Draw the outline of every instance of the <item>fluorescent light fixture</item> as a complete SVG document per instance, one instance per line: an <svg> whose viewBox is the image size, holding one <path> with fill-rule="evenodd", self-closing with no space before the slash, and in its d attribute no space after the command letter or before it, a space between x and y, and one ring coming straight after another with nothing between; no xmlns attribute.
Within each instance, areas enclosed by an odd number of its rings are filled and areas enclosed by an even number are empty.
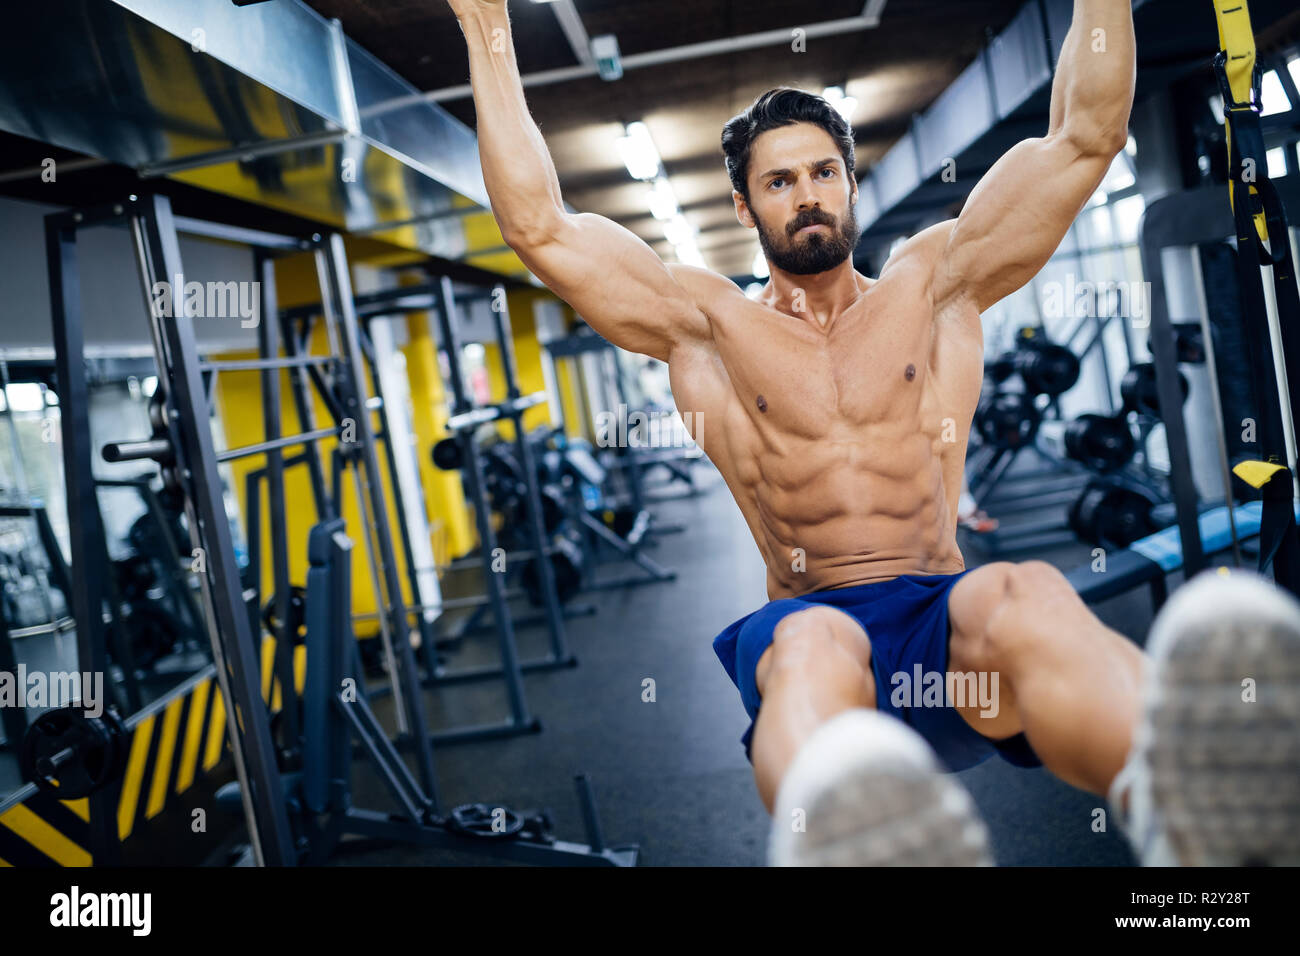
<svg viewBox="0 0 1300 956"><path fill-rule="evenodd" d="M1127 156L1122 153L1115 157L1102 184L1102 189L1108 193L1118 192L1133 186L1136 182Z"/></svg>
<svg viewBox="0 0 1300 956"><path fill-rule="evenodd" d="M1090 206L1103 206L1109 201L1109 197L1105 190L1099 188L1096 193L1092 196L1087 205Z"/></svg>
<svg viewBox="0 0 1300 956"><path fill-rule="evenodd" d="M1126 141L1125 151L1129 156L1135 158L1137 154L1137 144L1135 139L1131 134Z"/></svg>
<svg viewBox="0 0 1300 956"><path fill-rule="evenodd" d="M681 263L705 269L705 263L701 253L693 239L680 244L673 244L678 259Z"/></svg>
<svg viewBox="0 0 1300 956"><path fill-rule="evenodd" d="M625 136L618 139L617 144L620 155L629 173L634 179L648 181L655 179L659 175L661 167L661 159L648 129L644 123L638 121L627 125Z"/></svg>
<svg viewBox="0 0 1300 956"><path fill-rule="evenodd" d="M752 300L756 300L762 293L764 288L764 283L755 282L749 284L745 290L746 297Z"/></svg>
<svg viewBox="0 0 1300 956"><path fill-rule="evenodd" d="M769 265L761 248L756 255L751 268L751 273L755 278L762 279L770 278L770 270Z"/></svg>
<svg viewBox="0 0 1300 956"><path fill-rule="evenodd" d="M1287 168L1285 148L1281 146L1268 150L1266 154L1268 177L1272 180L1283 178L1287 175Z"/></svg>
<svg viewBox="0 0 1300 956"><path fill-rule="evenodd" d="M1287 66L1288 71L1292 78L1295 85L1300 89L1300 53L1289 59Z"/></svg>
<svg viewBox="0 0 1300 956"><path fill-rule="evenodd" d="M1225 119L1224 115L1225 105L1222 96L1218 94L1214 94L1209 99L1210 108L1218 124L1222 127L1225 123Z"/></svg>
<svg viewBox="0 0 1300 956"><path fill-rule="evenodd" d="M6 390L9 408L16 412L30 412L43 410L45 404L41 386L35 383L10 383Z"/></svg>
<svg viewBox="0 0 1300 956"><path fill-rule="evenodd" d="M669 243L675 246L693 242L696 230L680 213L662 223L665 236Z"/></svg>
<svg viewBox="0 0 1300 956"><path fill-rule="evenodd" d="M1291 105L1276 70L1271 70L1263 75L1261 90L1261 116L1265 117L1282 114L1290 111Z"/></svg>
<svg viewBox="0 0 1300 956"><path fill-rule="evenodd" d="M853 114L856 110L858 105L858 99L846 95L844 88L834 86L825 88L822 95L840 114L846 122L851 124Z"/></svg>
<svg viewBox="0 0 1300 956"><path fill-rule="evenodd" d="M654 180L649 197L649 207L652 214L657 220L663 221L670 220L681 214L678 203L670 183L667 178L660 176Z"/></svg>

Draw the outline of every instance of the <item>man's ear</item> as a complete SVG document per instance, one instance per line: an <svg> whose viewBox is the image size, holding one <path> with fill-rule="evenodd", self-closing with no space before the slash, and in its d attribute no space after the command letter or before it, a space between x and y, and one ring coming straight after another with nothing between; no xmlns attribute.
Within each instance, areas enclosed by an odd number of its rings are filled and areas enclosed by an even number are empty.
<svg viewBox="0 0 1300 956"><path fill-rule="evenodd" d="M750 210L743 194L738 191L733 190L732 194L738 221L747 228L755 228L755 221Z"/></svg>

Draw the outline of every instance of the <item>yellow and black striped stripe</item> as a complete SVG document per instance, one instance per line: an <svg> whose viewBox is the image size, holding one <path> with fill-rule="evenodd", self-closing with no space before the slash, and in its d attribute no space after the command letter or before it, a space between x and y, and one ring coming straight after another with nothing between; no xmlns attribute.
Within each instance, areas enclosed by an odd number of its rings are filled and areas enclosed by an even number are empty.
<svg viewBox="0 0 1300 956"><path fill-rule="evenodd" d="M225 703L214 675L199 681L133 726L126 766L116 792L118 840L127 841L141 826L162 814L175 799L222 765L227 751L227 721ZM0 866L92 866L92 857L89 847L88 800L63 801L39 792L0 815ZM277 711L282 704L281 688L270 671L276 641L268 636L262 644L262 695ZM294 656L295 685L300 694L305 677L306 647L298 646Z"/></svg>

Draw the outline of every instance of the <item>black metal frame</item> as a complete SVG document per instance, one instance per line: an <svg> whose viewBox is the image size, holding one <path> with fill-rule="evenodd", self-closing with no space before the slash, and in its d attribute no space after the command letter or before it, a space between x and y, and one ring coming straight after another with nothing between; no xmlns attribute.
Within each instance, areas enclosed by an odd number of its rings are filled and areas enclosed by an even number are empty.
<svg viewBox="0 0 1300 956"><path fill-rule="evenodd" d="M1157 390L1165 426L1171 468L1170 481L1182 543L1185 577L1189 579L1210 565L1199 531L1200 496L1191 473L1189 449L1173 327L1169 313L1161 256L1164 248L1223 241L1234 234L1234 220L1222 185L1211 185L1163 197L1147 206L1141 227L1140 244L1143 272L1151 287L1149 344L1156 370ZM1300 182L1289 176L1274 184L1285 206L1300 209ZM1227 504L1232 507L1232 485L1225 477ZM1291 382L1292 389L1300 389L1300 382ZM1214 426L1221 430L1225 425L1219 420ZM1213 343L1207 340L1206 349L1213 349Z"/></svg>
<svg viewBox="0 0 1300 956"><path fill-rule="evenodd" d="M425 653L425 686L441 686L504 678L511 715L503 722L443 729L431 734L435 743L442 745L540 732L542 723L529 712L521 674L577 666L576 657L568 650L564 622L566 612L560 603L550 562L539 561L539 588L543 601L543 613L537 623L545 623L550 633L550 652L539 659L520 661L515 629L536 619L516 620L511 614L508 603L513 594L493 567L496 536L491 524L491 510L485 489L482 458L473 437L475 421L510 420L515 425L516 447L525 477L525 511L533 555L547 553L540 492L533 453L521 424L527 401L520 392L508 316L502 286L473 297L492 299L495 332L508 394L502 405L479 409L474 404L460 367L460 340L456 330L458 308L472 296L457 294L449 276L435 282L390 289L354 297L356 314L366 320L412 311L430 311L436 316L442 347L447 352L453 415L447 426L461 446L466 489L476 516L481 549L473 561L481 566L487 594L465 599L447 599L429 608L416 603L407 610L423 619L423 611L464 607L491 608L502 664L452 670L438 660L436 639L426 639L421 646ZM371 355L371 382L379 403L382 433L386 437L388 428L377 368ZM401 526L413 593L418 595L408 529ZM285 320L294 321L313 315L320 306L308 305L285 310ZM390 448L387 455L392 485L397 488L396 465Z"/></svg>
<svg viewBox="0 0 1300 956"><path fill-rule="evenodd" d="M678 533L685 529L680 526L657 525L652 520L648 521L638 541L631 544L583 509L575 505L572 512L584 531L584 543L596 542L587 548L593 558L599 558L599 544L604 544L622 559L635 563L644 573L585 583L584 590L610 590L645 584L670 582L676 579L676 571L663 566L644 553L644 547L652 542L654 534ZM577 358L585 354L613 355L615 347L600 335L573 335L546 343L544 347L553 360L560 358ZM643 467L641 450L630 444L623 451L618 467L628 488L628 496L637 512L647 514L642 472ZM622 402L626 405L626 397L620 369L615 369L614 383Z"/></svg>
<svg viewBox="0 0 1300 956"><path fill-rule="evenodd" d="M359 336L342 237L336 234L300 240L174 217L167 197L147 196L116 205L47 216L46 229L74 568L92 566L103 551L104 534L92 475L80 286L76 255L78 230L89 226L127 225L134 239L159 372L168 410L163 432L147 442L118 444L123 459L152 458L164 466L164 477L183 489L192 544L205 550L205 571L200 575L216 676L225 700L229 736L255 863L288 866L297 863L299 847L290 819L268 712L261 693L256 592L242 589L217 467L223 461L265 453L271 515L272 555L280 620L287 621L289 592L283 477L285 464L309 464L319 518L329 521L339 513L342 468L336 467L332 498L326 486L317 441L353 424L355 441L338 457L351 468L358 493L362 530L370 540L383 616L391 626L397 667L399 742L414 752L419 784L375 720L368 729L372 745L396 759L408 793L418 795L417 823L438 805L432 749L383 496ZM253 245L262 294L261 358L252 362L200 362L191 318L177 295L172 316L158 315L148 294L159 277L184 283L178 238L179 231ZM313 252L322 291L321 314L331 341L331 356L319 362L305 355L310 319L301 339L287 317L277 328L273 260L279 253ZM263 372L265 441L217 453L210 428L210 375L238 369ZM106 666L105 592L100 574L77 576L69 594L77 624L81 669L102 672ZM120 859L112 794L101 790L90 797L91 848L97 862L110 864ZM280 640L273 665L284 699L285 730L297 734L292 663L293 640ZM278 397L280 369L290 370L302 434L282 435ZM406 821L355 810L358 819L370 819L375 835L427 843L432 840ZM316 428L307 382L315 385L336 419L336 428ZM583 863L594 856L590 847L550 842L548 851ZM340 621L351 635L350 591L335 596L347 604ZM536 847L495 851L519 859L536 857ZM285 463L283 450L296 444L304 450ZM595 850L598 864L624 862ZM280 357L276 333L284 334L286 356Z"/></svg>

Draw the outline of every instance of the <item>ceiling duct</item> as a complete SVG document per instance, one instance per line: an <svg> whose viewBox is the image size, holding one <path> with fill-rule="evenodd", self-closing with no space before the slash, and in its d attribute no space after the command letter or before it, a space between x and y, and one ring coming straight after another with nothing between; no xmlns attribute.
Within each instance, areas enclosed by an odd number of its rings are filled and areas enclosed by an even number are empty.
<svg viewBox="0 0 1300 956"><path fill-rule="evenodd" d="M298 0L239 7L226 0L44 0L9 5L0 52L0 129L131 168L146 177L164 176L452 260L472 260L476 250L495 250L475 263L502 273L523 268L502 245L488 206L474 132L439 106L414 96L419 91ZM406 98L406 105L375 114L371 106Z"/></svg>

